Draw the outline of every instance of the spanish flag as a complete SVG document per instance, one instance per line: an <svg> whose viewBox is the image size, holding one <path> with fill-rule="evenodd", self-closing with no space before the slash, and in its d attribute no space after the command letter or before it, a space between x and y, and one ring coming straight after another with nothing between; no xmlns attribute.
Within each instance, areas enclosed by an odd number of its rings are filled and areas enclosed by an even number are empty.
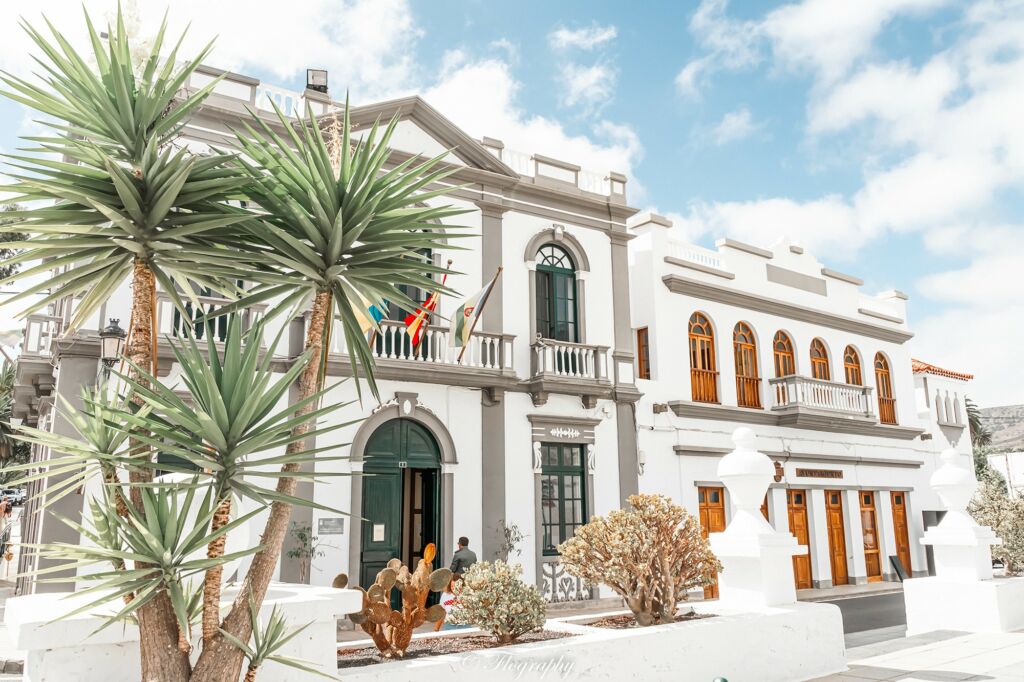
<svg viewBox="0 0 1024 682"><path fill-rule="evenodd" d="M424 329L429 323L430 316L436 308L440 296L438 292L434 292L421 307L417 309L416 313L408 315L404 320L413 348L416 348L422 339Z"/></svg>

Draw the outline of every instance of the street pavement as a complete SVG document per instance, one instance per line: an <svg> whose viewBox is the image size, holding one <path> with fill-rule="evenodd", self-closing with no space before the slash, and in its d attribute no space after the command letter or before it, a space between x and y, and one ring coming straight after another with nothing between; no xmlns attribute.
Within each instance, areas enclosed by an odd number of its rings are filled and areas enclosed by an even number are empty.
<svg viewBox="0 0 1024 682"><path fill-rule="evenodd" d="M830 603L839 607L843 615L844 633L848 634L906 625L906 615L903 595L901 591L893 593L873 595L854 596L843 598L824 600L824 603Z"/></svg>

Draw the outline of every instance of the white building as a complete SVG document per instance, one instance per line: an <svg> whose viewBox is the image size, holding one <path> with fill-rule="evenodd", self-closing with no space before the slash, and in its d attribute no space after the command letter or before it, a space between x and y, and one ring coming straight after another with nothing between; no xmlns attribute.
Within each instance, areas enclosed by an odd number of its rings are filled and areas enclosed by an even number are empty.
<svg viewBox="0 0 1024 682"><path fill-rule="evenodd" d="M775 460L777 477L762 509L775 528L794 532L810 554L794 559L794 578L799 588L895 579L894 555L913 576L926 574L928 561L919 539L931 514L942 508L926 484L942 449L952 444L967 456L971 449L964 424L963 386L931 385L932 376L914 375L908 344L912 336L906 325L906 296L897 290L870 297L860 291L861 280L827 268L797 245L780 244L768 250L724 238L713 251L673 240L670 221L652 214L631 227L637 238L630 243L632 320L638 342L638 388L644 395L637 405L642 490L667 494L699 514L709 531L722 530L731 514L730 502L716 475L718 459L732 448L730 434L741 425L756 431L759 448ZM942 412L928 408L929 399L943 402Z"/></svg>
<svg viewBox="0 0 1024 682"><path fill-rule="evenodd" d="M769 251L725 240L717 253L671 242L667 221L655 216L627 229L626 178L614 172L592 173L565 161L507 150L498 139L474 140L418 97L353 108L352 119L362 132L378 117L400 116L390 163L452 149L454 192L442 200L470 210L456 220L481 236L431 256L461 273L447 283L466 296L478 291L501 265L504 269L463 362L447 347L447 328L442 318L413 353L401 322L388 320L373 344L382 404L353 403L335 418L359 422L324 437L317 447L336 445L345 462L325 462L321 471L356 475L300 486L300 494L352 516L298 508L293 519L320 537L323 556L313 560L310 582L327 585L341 571L363 584L393 555L412 562L432 540L447 563L457 537L466 535L482 560L505 554L505 527L526 535L510 554L551 601L590 599L596 591L563 574L555 548L589 517L618 508L637 490L668 493L716 531L731 511L714 470L735 426L751 425L781 473L768 498L767 515L782 529L792 525L812 549L800 573L808 587L891 577L890 555L899 554L917 576L927 568L918 540L926 514L939 509L926 484L942 444L953 440L964 452L962 390L940 394L956 419L950 423L928 408L930 385L915 399L903 294L864 297L855 278L826 269L794 245ZM128 319L129 292L126 285L83 330L59 339L75 303L67 300L28 320L18 373L16 418L73 436L68 420L53 408L56 393L76 403L80 386L96 382L99 366L98 330L111 318ZM289 113L309 102L320 115L339 105L318 92L289 93L228 73L184 133L194 149L231 144L227 129L270 95ZM63 525L48 516L26 513L25 539L78 541ZM305 319L292 320L277 359L282 368L301 351ZM173 335L189 324L159 295L159 333ZM335 334L327 371L336 378L351 370L342 334ZM81 516L82 495L70 495L56 509L72 519ZM160 370L173 382L176 371L168 344L160 341ZM739 322L743 336L739 378L730 344ZM334 390L328 399L346 403L357 397L350 382ZM297 580L297 561L285 558L280 578ZM462 300L442 297L438 316L445 319ZM197 88L221 72L203 68L189 85ZM783 332L791 350L771 350L776 332ZM886 376L881 404L876 396L879 376ZM821 347L822 358L810 359L811 343Z"/></svg>

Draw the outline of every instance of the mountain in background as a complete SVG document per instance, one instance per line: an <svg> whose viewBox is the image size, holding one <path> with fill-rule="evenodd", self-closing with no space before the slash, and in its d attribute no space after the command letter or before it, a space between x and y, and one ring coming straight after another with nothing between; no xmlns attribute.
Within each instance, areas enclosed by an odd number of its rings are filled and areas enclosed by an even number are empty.
<svg viewBox="0 0 1024 682"><path fill-rule="evenodd" d="M991 448L996 451L1024 451L1024 405L1012 405L999 407L981 408L980 411L983 425L992 433Z"/></svg>

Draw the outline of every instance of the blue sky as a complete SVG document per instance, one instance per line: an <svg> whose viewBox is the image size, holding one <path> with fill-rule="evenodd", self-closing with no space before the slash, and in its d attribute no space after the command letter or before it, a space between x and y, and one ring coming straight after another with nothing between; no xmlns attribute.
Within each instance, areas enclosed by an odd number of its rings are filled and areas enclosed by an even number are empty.
<svg viewBox="0 0 1024 682"><path fill-rule="evenodd" d="M979 374L972 391L982 406L1024 402L1017 373L1007 372L1024 332L1024 303L1018 276L1024 261L1024 231L1019 218L1024 154L1024 2L925 0L802 0L790 2L517 2L385 0L296 0L291 3L179 0L172 5L172 21L192 20L195 39L220 35L212 63L288 87L301 88L306 66L327 67L335 96L349 88L357 102L418 92L471 134L499 137L512 147L573 160L587 168L628 172L631 204L670 216L680 236L708 246L724 234L767 246L783 236L799 242L829 266L865 278L867 292L896 288L909 292L914 354L936 364ZM74 37L79 1L6 2L0 10L0 67L22 71L29 67L10 19L44 10ZM1 102L0 148L12 149L17 134L32 130L21 107ZM153 25L165 3L137 2L141 31ZM101 16L112 5L108 0L87 0L86 5Z"/></svg>

